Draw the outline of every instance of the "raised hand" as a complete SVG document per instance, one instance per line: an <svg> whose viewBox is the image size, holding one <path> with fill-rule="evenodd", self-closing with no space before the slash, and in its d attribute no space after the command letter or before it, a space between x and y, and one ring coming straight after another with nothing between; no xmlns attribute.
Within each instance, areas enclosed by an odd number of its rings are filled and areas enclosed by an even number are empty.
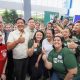
<svg viewBox="0 0 80 80"><path fill-rule="evenodd" d="M46 54L46 51L44 47L42 50L42 54Z"/></svg>
<svg viewBox="0 0 80 80"><path fill-rule="evenodd" d="M69 44L68 42L68 48L75 49L76 49L78 45L74 42L70 42Z"/></svg>
<svg viewBox="0 0 80 80"><path fill-rule="evenodd" d="M33 47L36 48L39 46L39 43L36 43L34 39L34 42Z"/></svg>
<svg viewBox="0 0 80 80"><path fill-rule="evenodd" d="M1 80L6 80L6 75L4 74L1 75Z"/></svg>
<svg viewBox="0 0 80 80"><path fill-rule="evenodd" d="M47 56L48 55L44 54L42 56L43 61L45 62L47 60Z"/></svg>
<svg viewBox="0 0 80 80"><path fill-rule="evenodd" d="M25 39L22 35L22 33L18 39L19 44L20 43L24 43L25 41Z"/></svg>
<svg viewBox="0 0 80 80"><path fill-rule="evenodd" d="M44 47L42 50L42 55L43 53L42 57L43 61L46 61L47 59L46 51Z"/></svg>

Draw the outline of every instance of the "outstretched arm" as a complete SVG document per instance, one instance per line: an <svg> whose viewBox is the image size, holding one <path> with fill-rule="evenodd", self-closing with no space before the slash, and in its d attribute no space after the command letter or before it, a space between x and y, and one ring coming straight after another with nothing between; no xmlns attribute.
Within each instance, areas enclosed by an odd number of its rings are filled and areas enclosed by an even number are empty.
<svg viewBox="0 0 80 80"><path fill-rule="evenodd" d="M77 74L77 68L72 68L74 69L69 69L68 72L65 77L64 80L73 80L74 75Z"/></svg>

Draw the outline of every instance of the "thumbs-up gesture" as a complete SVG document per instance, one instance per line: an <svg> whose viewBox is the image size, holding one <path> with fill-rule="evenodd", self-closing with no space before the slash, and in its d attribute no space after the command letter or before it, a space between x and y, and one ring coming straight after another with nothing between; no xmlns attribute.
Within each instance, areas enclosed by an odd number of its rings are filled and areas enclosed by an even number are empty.
<svg viewBox="0 0 80 80"><path fill-rule="evenodd" d="M20 43L24 43L25 41L25 39L22 35L22 33L18 39L19 44Z"/></svg>
<svg viewBox="0 0 80 80"><path fill-rule="evenodd" d="M1 79L0 80L6 80L6 75L5 74L1 74Z"/></svg>
<svg viewBox="0 0 80 80"><path fill-rule="evenodd" d="M34 39L33 47L36 48L39 46L39 43L35 42L35 41Z"/></svg>
<svg viewBox="0 0 80 80"><path fill-rule="evenodd" d="M68 43L68 48L75 49L76 49L78 45L74 42L70 42L72 43Z"/></svg>

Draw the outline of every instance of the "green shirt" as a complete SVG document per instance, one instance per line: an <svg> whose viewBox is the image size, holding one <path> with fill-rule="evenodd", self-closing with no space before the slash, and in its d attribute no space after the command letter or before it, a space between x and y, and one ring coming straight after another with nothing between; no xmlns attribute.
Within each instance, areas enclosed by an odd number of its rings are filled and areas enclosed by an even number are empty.
<svg viewBox="0 0 80 80"><path fill-rule="evenodd" d="M55 70L64 78L66 74L68 69L75 68L77 67L77 64L76 59L74 55L69 49L65 47L66 48L63 48L58 54L55 50L55 49L52 50L49 55L48 58L49 61L52 62L53 68Z"/></svg>

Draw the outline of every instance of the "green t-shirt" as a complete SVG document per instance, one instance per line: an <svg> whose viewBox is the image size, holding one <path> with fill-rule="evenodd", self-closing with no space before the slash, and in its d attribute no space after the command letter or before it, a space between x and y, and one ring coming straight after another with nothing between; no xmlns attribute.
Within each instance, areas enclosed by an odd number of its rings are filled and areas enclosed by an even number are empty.
<svg viewBox="0 0 80 80"><path fill-rule="evenodd" d="M77 63L76 59L74 55L69 49L65 47L66 48L63 48L58 54L55 50L55 49L52 50L49 55L48 58L49 61L52 62L53 68L55 70L64 78L66 74L68 69L69 69L77 67Z"/></svg>

